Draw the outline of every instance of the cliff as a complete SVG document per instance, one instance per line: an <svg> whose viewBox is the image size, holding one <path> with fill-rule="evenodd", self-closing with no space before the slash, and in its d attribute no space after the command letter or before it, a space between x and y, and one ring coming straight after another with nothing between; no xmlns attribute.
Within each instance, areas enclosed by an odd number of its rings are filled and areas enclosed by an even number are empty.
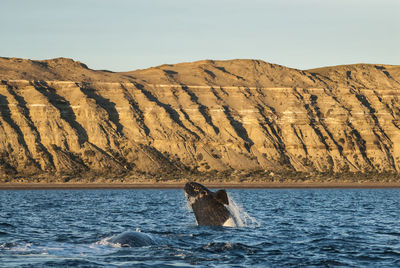
<svg viewBox="0 0 400 268"><path fill-rule="evenodd" d="M41 61L0 58L0 178L28 177L43 174L108 174L122 176L129 174L171 174L252 172L261 171L267 174L290 172L314 173L381 172L399 173L400 168L400 66L361 64L329 67L310 70L298 70L257 60L203 61L160 66L143 70L121 73L91 70L84 64L63 58Z"/></svg>

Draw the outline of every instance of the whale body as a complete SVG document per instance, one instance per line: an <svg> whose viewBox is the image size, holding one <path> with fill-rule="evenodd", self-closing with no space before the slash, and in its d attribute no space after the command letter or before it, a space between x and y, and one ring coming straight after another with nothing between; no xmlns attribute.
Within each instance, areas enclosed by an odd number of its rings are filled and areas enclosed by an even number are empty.
<svg viewBox="0 0 400 268"><path fill-rule="evenodd" d="M232 216L226 206L229 205L229 200L227 194L225 190L220 190L215 193L211 191L207 188L199 183L193 182L189 182L185 185L184 189L186 197L191 206L195 216L198 225L203 226L231 226L233 221Z"/></svg>
<svg viewBox="0 0 400 268"><path fill-rule="evenodd" d="M148 235L147 234L135 231L136 232L124 232L109 239L108 242L114 244L118 244L122 247L137 247L153 245L155 244L155 241Z"/></svg>

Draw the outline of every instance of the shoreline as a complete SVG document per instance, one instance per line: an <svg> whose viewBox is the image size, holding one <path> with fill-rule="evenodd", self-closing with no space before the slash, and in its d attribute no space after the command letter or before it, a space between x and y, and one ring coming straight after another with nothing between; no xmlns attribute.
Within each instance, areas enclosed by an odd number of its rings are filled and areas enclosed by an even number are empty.
<svg viewBox="0 0 400 268"><path fill-rule="evenodd" d="M104 183L0 183L0 190L77 190L90 189L97 190L106 189L183 189L185 183L108 183L110 184ZM400 189L400 183L346 183L341 183L203 183L206 187L211 188L242 189Z"/></svg>

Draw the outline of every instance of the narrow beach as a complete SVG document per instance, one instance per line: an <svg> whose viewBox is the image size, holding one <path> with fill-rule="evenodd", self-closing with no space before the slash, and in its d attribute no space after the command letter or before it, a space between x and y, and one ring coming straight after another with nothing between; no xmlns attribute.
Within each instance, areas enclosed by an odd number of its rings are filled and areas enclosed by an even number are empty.
<svg viewBox="0 0 400 268"><path fill-rule="evenodd" d="M61 184L49 183L2 183L0 186L0 190L51 190L62 189L66 190L81 189L179 189L183 188L185 183L128 183L124 184L118 183L111 183L107 184L103 183L94 183L90 184L84 183L65 183ZM353 189L372 188L370 189L379 188L400 188L400 183L203 183L206 187L213 188L242 189L320 189L318 188L325 189Z"/></svg>

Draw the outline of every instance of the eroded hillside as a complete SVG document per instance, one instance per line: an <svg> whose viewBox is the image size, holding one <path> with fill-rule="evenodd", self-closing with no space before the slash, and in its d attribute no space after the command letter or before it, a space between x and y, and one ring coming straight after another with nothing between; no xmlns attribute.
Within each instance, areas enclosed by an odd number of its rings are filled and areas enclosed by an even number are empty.
<svg viewBox="0 0 400 268"><path fill-rule="evenodd" d="M120 174L130 173L201 172L243 170L322 172L398 172L400 161L400 67L366 64L330 67L303 71L254 60L206 61L168 65L124 73L91 70L81 63L66 59L35 61L0 58L0 171L11 176L37 174L48 172L62 174L89 172Z"/></svg>

